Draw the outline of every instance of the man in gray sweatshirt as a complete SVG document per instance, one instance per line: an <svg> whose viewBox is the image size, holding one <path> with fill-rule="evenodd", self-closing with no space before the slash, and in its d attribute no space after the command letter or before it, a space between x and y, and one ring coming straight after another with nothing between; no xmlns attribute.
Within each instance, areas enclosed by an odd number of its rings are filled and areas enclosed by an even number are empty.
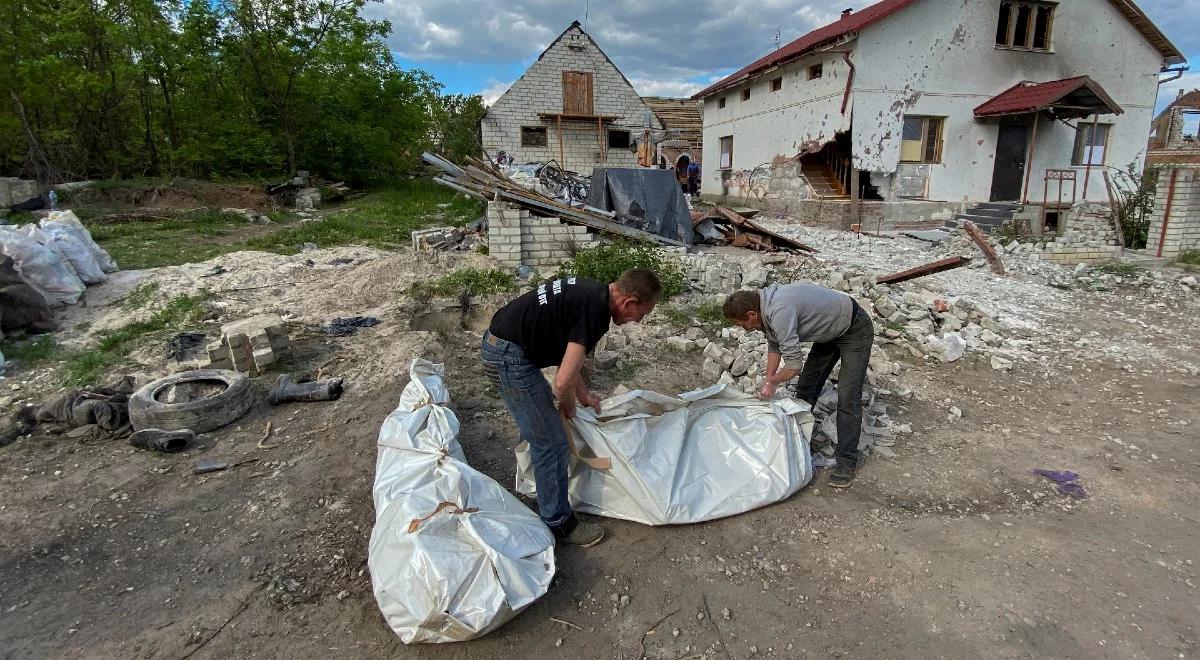
<svg viewBox="0 0 1200 660"><path fill-rule="evenodd" d="M829 481L830 487L849 488L858 467L862 412L861 398L874 337L872 318L849 296L814 284L798 283L784 285L773 284L760 291L738 291L726 298L723 309L724 316L732 323L746 330L762 330L768 341L766 378L759 395L763 398L773 397L778 387L799 375L795 396L814 405L838 360L842 363L838 384L836 467ZM807 360L802 358L801 343L813 342Z"/></svg>

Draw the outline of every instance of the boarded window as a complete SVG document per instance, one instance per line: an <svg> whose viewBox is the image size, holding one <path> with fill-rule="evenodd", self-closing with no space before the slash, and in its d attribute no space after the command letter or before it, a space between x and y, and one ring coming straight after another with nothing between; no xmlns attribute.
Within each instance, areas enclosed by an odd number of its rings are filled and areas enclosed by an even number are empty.
<svg viewBox="0 0 1200 660"><path fill-rule="evenodd" d="M588 116L593 114L593 87L592 74L588 72L563 71L563 114Z"/></svg>
<svg viewBox="0 0 1200 660"><path fill-rule="evenodd" d="M750 100L751 96L751 90L749 87L741 91L741 100L746 101Z"/></svg>
<svg viewBox="0 0 1200 660"><path fill-rule="evenodd" d="M732 169L733 145L733 136L726 136L719 139L720 150L719 163L719 169Z"/></svg>
<svg viewBox="0 0 1200 660"><path fill-rule="evenodd" d="M770 89L771 92L776 92L782 90L783 77L778 77L771 80Z"/></svg>
<svg viewBox="0 0 1200 660"><path fill-rule="evenodd" d="M1018 49L1045 51L1052 47L1052 32L1055 7L1054 3L1005 1L1000 3L996 33L996 46Z"/></svg>
<svg viewBox="0 0 1200 660"><path fill-rule="evenodd" d="M607 147L611 149L629 149L631 141L631 135L630 131L626 130L610 129L607 134Z"/></svg>
<svg viewBox="0 0 1200 660"><path fill-rule="evenodd" d="M905 115L903 123L901 150L901 162L920 163L940 163L942 146L942 130L945 118L927 116Z"/></svg>
<svg viewBox="0 0 1200 660"><path fill-rule="evenodd" d="M1105 161L1105 154L1111 125L1086 123L1077 126L1075 143L1073 152L1072 165L1078 166L1095 165L1102 165Z"/></svg>
<svg viewBox="0 0 1200 660"><path fill-rule="evenodd" d="M823 77L823 64L818 63L807 68L807 79L810 80L817 79Z"/></svg>
<svg viewBox="0 0 1200 660"><path fill-rule="evenodd" d="M717 105L718 109L724 109L726 106L726 97L723 96L718 98Z"/></svg>
<svg viewBox="0 0 1200 660"><path fill-rule="evenodd" d="M521 127L521 146L526 147L543 147L547 146L547 127L527 127Z"/></svg>

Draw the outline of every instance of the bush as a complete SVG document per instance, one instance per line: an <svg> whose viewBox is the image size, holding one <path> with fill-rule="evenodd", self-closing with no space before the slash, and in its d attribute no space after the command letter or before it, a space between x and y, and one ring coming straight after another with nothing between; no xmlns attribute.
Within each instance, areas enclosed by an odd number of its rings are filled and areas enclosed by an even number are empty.
<svg viewBox="0 0 1200 660"><path fill-rule="evenodd" d="M685 275L676 260L662 254L653 244L621 240L615 243L582 250L560 268L558 276L580 276L606 283L614 282L624 271L635 268L649 269L658 276L663 287L662 299L667 299L684 291Z"/></svg>
<svg viewBox="0 0 1200 660"><path fill-rule="evenodd" d="M513 272L498 269L484 270L465 268L448 274L436 280L416 283L409 289L409 295L419 300L427 300L436 296L456 296L465 292L471 296L488 295L512 290L517 287Z"/></svg>
<svg viewBox="0 0 1200 660"><path fill-rule="evenodd" d="M1176 259L1176 263L1180 265L1193 266L1200 266L1200 249L1193 249L1181 252Z"/></svg>

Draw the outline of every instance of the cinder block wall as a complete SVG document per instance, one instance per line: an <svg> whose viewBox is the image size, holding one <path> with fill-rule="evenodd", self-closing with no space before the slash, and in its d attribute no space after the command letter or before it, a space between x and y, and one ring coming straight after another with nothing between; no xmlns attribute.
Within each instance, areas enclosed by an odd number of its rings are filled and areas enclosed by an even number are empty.
<svg viewBox="0 0 1200 660"><path fill-rule="evenodd" d="M1163 168L1159 173L1154 207L1151 216L1147 248L1151 253L1158 255L1161 247L1161 257L1175 257L1185 250L1200 249L1200 163ZM1174 176L1174 194L1170 194L1172 178ZM1169 194L1171 201L1168 216L1167 201ZM1165 221L1166 225L1165 234L1162 227Z"/></svg>
<svg viewBox="0 0 1200 660"><path fill-rule="evenodd" d="M489 202L487 211L488 223L489 255L503 265L514 268L523 265L539 268L557 266L572 256L572 250L590 246L597 240L585 227L563 224L558 218L534 216L519 206L501 202Z"/></svg>
<svg viewBox="0 0 1200 660"><path fill-rule="evenodd" d="M1112 259L1120 255L1120 250L1112 223L1111 210L1107 204L1083 202L1075 205L1067 215L1061 234L1048 243L1042 254L1042 259L1063 265L1069 265L1081 263L1094 263Z"/></svg>

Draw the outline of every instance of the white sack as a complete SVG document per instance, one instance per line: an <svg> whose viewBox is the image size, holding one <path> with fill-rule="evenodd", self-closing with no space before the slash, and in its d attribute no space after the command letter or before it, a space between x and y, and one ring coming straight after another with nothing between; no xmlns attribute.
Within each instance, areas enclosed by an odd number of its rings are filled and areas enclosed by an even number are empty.
<svg viewBox="0 0 1200 660"><path fill-rule="evenodd" d="M73 233L61 224L43 222L41 224L41 231L54 242L53 246L74 269L79 278L86 284L97 284L105 281L107 276L98 261L94 253Z"/></svg>
<svg viewBox="0 0 1200 660"><path fill-rule="evenodd" d="M579 408L569 424L579 455L611 460L609 469L598 469L584 460L572 460L569 472L569 493L572 506L579 511L653 525L693 523L738 514L785 499L809 483L813 471L808 442L814 422L808 404L790 398L765 402L721 384L672 397L648 391L636 390L603 401L599 418L590 409ZM531 456L526 442L517 447L517 491L529 494L536 493Z"/></svg>
<svg viewBox="0 0 1200 660"><path fill-rule="evenodd" d="M12 259L16 272L25 283L42 295L48 305L75 304L84 292L85 286L73 268L54 247L54 242L34 225L26 225L19 228L0 227L0 252Z"/></svg>
<svg viewBox="0 0 1200 660"><path fill-rule="evenodd" d="M376 599L388 624L405 643L466 641L482 636L499 627L547 592L555 570L553 535L537 515L490 478L467 465L456 438L460 423L447 405L449 401L441 366L417 359L410 368L412 380L403 390L398 407L383 421L378 440L379 451L373 496L377 515L370 542L368 564Z"/></svg>
<svg viewBox="0 0 1200 660"><path fill-rule="evenodd" d="M85 249L103 273L115 272L120 269L114 259L94 240L89 231L72 211L53 211L39 223L42 229L53 236L59 241L58 236L62 234L70 235Z"/></svg>

